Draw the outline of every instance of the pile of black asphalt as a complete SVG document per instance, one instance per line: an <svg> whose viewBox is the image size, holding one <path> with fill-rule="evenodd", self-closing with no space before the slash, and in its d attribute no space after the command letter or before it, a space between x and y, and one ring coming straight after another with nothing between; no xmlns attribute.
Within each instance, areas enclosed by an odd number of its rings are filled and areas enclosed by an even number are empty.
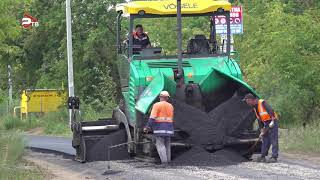
<svg viewBox="0 0 320 180"><path fill-rule="evenodd" d="M188 151L178 156L174 161L174 163L183 164L189 163L195 165L195 164L202 165L206 163L211 163L214 161L221 165L222 162L227 163L226 159L236 163L245 159L237 152L231 149L223 149L212 153L207 151L209 146L218 147L223 146L227 137L239 137L244 131L250 127L255 119L255 116L251 108L240 100L244 98L235 94L230 98L208 113L182 102L173 99L172 103L175 109L175 113L174 117L175 121L175 128L190 134L186 141L194 146Z"/></svg>
<svg viewBox="0 0 320 180"><path fill-rule="evenodd" d="M175 128L179 129L188 133L190 136L188 140L191 143L196 145L215 144L222 144L226 136L230 136L235 137L239 136L241 132L248 128L253 122L255 118L251 108L241 101L242 97L235 95L231 97L231 98L215 108L208 113L184 103L177 100L172 100L172 103L175 109L174 120L175 118Z"/></svg>

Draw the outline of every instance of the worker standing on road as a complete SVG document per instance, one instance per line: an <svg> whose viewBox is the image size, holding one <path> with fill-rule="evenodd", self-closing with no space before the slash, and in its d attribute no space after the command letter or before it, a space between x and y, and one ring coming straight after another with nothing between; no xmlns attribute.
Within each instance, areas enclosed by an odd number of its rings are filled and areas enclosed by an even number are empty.
<svg viewBox="0 0 320 180"><path fill-rule="evenodd" d="M271 145L272 147L272 155L268 162L277 162L278 154L278 121L277 116L273 109L272 108L265 100L256 98L255 96L250 93L244 96L243 102L244 100L249 106L253 107L254 110L257 118L263 123L263 127L261 131L260 137L262 138L261 157L260 157L256 160L259 162L267 162L265 157L266 157L270 148Z"/></svg>
<svg viewBox="0 0 320 180"><path fill-rule="evenodd" d="M174 110L173 106L169 103L166 101L168 101L170 96L168 92L163 90L160 94L159 99L160 97L160 102L155 103L152 108L151 114L148 122L145 128L144 127L144 132L149 132L152 130L156 140L156 147L161 160L161 163L166 164L170 162L171 160L171 149L170 144L171 138L174 134L173 120Z"/></svg>

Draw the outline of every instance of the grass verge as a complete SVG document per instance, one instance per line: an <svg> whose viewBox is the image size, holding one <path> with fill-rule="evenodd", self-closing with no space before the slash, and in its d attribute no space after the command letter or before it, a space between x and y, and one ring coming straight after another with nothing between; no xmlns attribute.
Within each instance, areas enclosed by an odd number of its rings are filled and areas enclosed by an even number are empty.
<svg viewBox="0 0 320 180"><path fill-rule="evenodd" d="M21 159L24 152L24 143L21 135L13 132L9 132L3 131L0 134L0 179L7 180L21 180L31 180L44 179L44 177L40 170L36 167L29 164Z"/></svg>
<svg viewBox="0 0 320 180"><path fill-rule="evenodd" d="M50 135L63 136L71 136L71 132L69 128L69 120L68 111L64 109L59 110L61 111L56 112L52 112L40 115L38 114L30 114L27 119L22 119L8 115L0 118L0 129L1 125L5 130L13 130L25 132L30 132L30 130L41 129L40 134ZM104 118L111 117L111 110L107 110L104 112L97 112L89 106L84 109L81 120L89 121L96 120L100 118Z"/></svg>
<svg viewBox="0 0 320 180"><path fill-rule="evenodd" d="M289 129L282 131L280 135L280 143L282 150L289 152L304 153L314 153L319 154L320 152L320 132L319 130L320 126L320 122L314 122L309 124L305 127L305 128L301 126L293 126Z"/></svg>

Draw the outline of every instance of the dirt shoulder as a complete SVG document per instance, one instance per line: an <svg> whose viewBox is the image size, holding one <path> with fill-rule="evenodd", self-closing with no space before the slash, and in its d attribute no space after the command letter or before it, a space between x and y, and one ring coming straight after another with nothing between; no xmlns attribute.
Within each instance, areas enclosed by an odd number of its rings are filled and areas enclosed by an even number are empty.
<svg viewBox="0 0 320 180"><path fill-rule="evenodd" d="M299 164L307 164L311 166L318 167L320 167L320 154L313 153L309 153L305 152L306 153L300 152L281 152L281 156L284 157L285 160L288 160L293 161Z"/></svg>
<svg viewBox="0 0 320 180"><path fill-rule="evenodd" d="M80 171L80 172L70 170L70 169L63 166L63 162L60 164L54 163L50 160L54 160L58 157L56 155L48 154L36 153L29 150L27 150L26 156L23 158L27 161L33 164L39 168L44 175L46 180L62 180L87 179L96 179L84 174ZM59 161L63 161L65 159L63 158L59 158Z"/></svg>
<svg viewBox="0 0 320 180"><path fill-rule="evenodd" d="M42 127L38 127L36 128L30 129L27 131L26 132L27 134L34 135L44 135L44 128Z"/></svg>

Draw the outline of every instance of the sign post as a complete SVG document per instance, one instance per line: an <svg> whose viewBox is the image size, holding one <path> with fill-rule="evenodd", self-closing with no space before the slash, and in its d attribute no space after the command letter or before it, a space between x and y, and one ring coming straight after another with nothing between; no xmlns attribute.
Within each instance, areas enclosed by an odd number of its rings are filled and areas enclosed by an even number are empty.
<svg viewBox="0 0 320 180"><path fill-rule="evenodd" d="M66 0L66 19L67 37L67 50L68 68L68 83L69 97L74 97L74 83L73 70L73 66L72 47L72 38L71 19L71 0ZM71 109L69 109L69 127L71 128L72 119L73 115L73 110Z"/></svg>
<svg viewBox="0 0 320 180"><path fill-rule="evenodd" d="M235 34L243 34L243 25L242 6L233 6L230 12L230 20L231 36L230 43L231 41L230 47L230 49L231 53L234 49L233 44L234 43L233 36ZM224 43L227 39L227 24L226 17L224 16L216 16L215 19L216 34L220 34L221 42L221 44L223 44L223 46L221 50L222 52L226 52L227 43Z"/></svg>
<svg viewBox="0 0 320 180"><path fill-rule="evenodd" d="M11 96L13 96L12 93L13 95L12 90L13 92L12 84L13 86L12 77L12 68L10 64L8 66L8 109L7 107L8 113L9 113L12 106L13 97Z"/></svg>

